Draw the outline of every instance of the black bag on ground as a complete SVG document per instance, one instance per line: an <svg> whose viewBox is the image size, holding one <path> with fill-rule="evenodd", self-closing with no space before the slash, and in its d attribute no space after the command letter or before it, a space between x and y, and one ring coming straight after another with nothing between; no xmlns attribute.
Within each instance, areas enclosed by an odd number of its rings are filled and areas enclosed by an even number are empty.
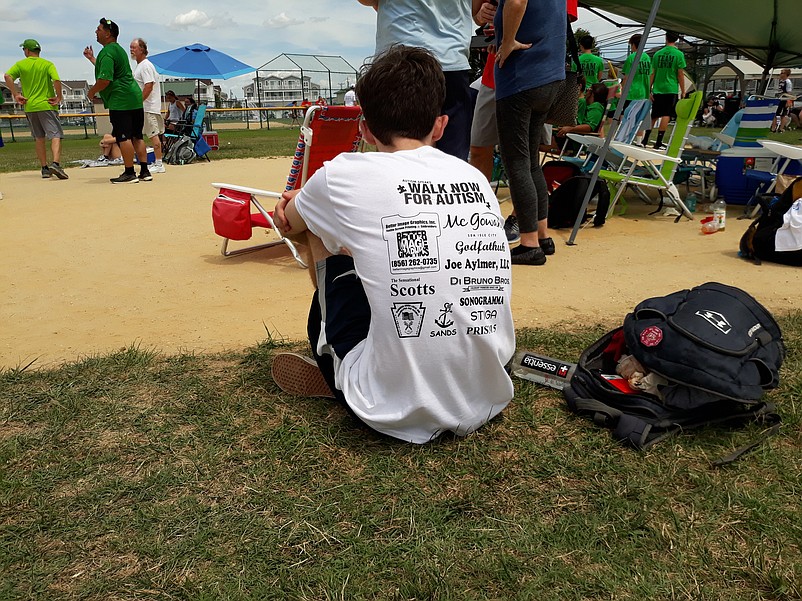
<svg viewBox="0 0 802 601"><path fill-rule="evenodd" d="M591 180L591 174L581 174L570 178L561 183L551 194L549 198L548 227L553 229L572 228L575 223ZM597 179L591 198L596 198L596 208L593 223L596 228L604 225L610 202L610 196L609 191L604 181ZM583 222L591 218L587 210L583 216Z"/></svg>
<svg viewBox="0 0 802 601"><path fill-rule="evenodd" d="M751 421L759 421L776 427L781 420L773 405L760 400L765 390L775 388L779 382L779 370L785 354L780 328L769 312L752 297L740 289L712 282L695 288L643 301L625 319L623 326L607 334L583 352L574 375L563 392L570 410L592 418L596 424L612 429L614 437L638 449L644 449L677 432L711 424L741 424ZM630 354L658 383L648 392L635 387L617 374L618 364ZM756 442L717 462L723 464L736 460Z"/></svg>
<svg viewBox="0 0 802 601"><path fill-rule="evenodd" d="M172 165L178 165L189 164L198 157L194 149L194 144L189 136L183 135L171 145L164 157L165 162Z"/></svg>
<svg viewBox="0 0 802 601"><path fill-rule="evenodd" d="M777 198L759 199L761 207L761 215L753 221L740 240L739 249L739 254L742 258L752 260L758 264L763 260L793 266L802 266L802 250L776 252L775 241L777 230L783 226L785 214L790 210L796 199L802 197L802 178L798 178Z"/></svg>

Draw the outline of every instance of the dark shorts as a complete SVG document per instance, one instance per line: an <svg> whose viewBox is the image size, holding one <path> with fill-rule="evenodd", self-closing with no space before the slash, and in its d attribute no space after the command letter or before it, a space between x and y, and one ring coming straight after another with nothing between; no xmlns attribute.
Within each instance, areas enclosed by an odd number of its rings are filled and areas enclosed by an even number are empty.
<svg viewBox="0 0 802 601"><path fill-rule="evenodd" d="M143 139L144 116L144 110L141 108L129 110L109 110L109 116L112 126L112 135L118 143L130 140Z"/></svg>
<svg viewBox="0 0 802 601"><path fill-rule="evenodd" d="M371 320L371 311L361 281L355 273L353 259L346 255L334 255L316 264L318 287L313 296L308 319L307 331L313 355L327 382L339 401L345 403L345 399L341 391L336 388L334 380L334 370L332 353L341 359L367 336ZM318 354L318 344L321 339L323 333L327 345L323 353ZM325 331L321 332L324 323Z"/></svg>
<svg viewBox="0 0 802 601"><path fill-rule="evenodd" d="M678 98L678 94L654 94L651 112L652 119L654 119L667 116L671 118L676 118L676 111L675 109Z"/></svg>
<svg viewBox="0 0 802 601"><path fill-rule="evenodd" d="M449 115L449 120L441 139L435 143L436 147L445 153L467 161L470 148L470 138L474 107L474 98L471 93L470 84L470 71L444 72L446 85L446 96L442 110L442 114Z"/></svg>

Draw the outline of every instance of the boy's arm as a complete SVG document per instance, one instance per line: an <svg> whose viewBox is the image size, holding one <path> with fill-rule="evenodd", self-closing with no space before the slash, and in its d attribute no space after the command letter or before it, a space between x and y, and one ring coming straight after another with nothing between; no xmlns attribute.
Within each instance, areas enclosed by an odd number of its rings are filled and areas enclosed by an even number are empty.
<svg viewBox="0 0 802 601"><path fill-rule="evenodd" d="M680 68L677 72L677 76L680 93L679 99L685 98L685 73L684 69Z"/></svg>
<svg viewBox="0 0 802 601"><path fill-rule="evenodd" d="M296 235L302 233L308 229L306 224L299 214L295 205L295 198L301 190L295 190L291 191L285 191L275 207L273 215L273 219L277 228L285 235L289 234Z"/></svg>

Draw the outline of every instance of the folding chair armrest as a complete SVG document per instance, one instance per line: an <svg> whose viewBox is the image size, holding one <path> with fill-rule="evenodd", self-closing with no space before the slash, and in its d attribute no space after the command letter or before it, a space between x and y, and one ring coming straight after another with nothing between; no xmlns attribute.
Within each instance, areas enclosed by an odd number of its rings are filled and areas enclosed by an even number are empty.
<svg viewBox="0 0 802 601"><path fill-rule="evenodd" d="M601 138L599 134L586 134L568 133L567 136L570 139L577 142L583 146L594 147L600 147L603 143L603 138Z"/></svg>
<svg viewBox="0 0 802 601"><path fill-rule="evenodd" d="M672 157L652 150L615 141L610 143L610 147L628 157L648 162L665 161L680 163L681 159L677 157Z"/></svg>
<svg viewBox="0 0 802 601"><path fill-rule="evenodd" d="M274 198L281 198L283 194L275 192L232 184L215 182L211 184L214 188L221 189L225 188L259 196Z"/></svg>

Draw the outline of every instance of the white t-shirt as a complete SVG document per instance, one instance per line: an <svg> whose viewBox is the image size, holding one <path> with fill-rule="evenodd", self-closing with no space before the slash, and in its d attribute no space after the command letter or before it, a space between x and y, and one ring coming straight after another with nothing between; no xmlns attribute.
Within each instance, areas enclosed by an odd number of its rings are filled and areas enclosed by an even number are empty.
<svg viewBox="0 0 802 601"><path fill-rule="evenodd" d="M357 416L377 431L414 443L426 443L447 430L466 436L500 412L514 396L512 382L503 368L515 351L515 337L510 304L511 280L510 255L496 198L483 175L467 163L429 147L391 153L346 153L327 163L312 176L295 199L299 214L332 254L346 247L351 253L373 314L368 336L334 366L336 384ZM325 352L327 341L320 340L317 352Z"/></svg>
<svg viewBox="0 0 802 601"><path fill-rule="evenodd" d="M797 199L783 217L783 225L775 232L775 250L778 252L785 252L802 250L802 199Z"/></svg>
<svg viewBox="0 0 802 601"><path fill-rule="evenodd" d="M354 106L356 102L356 95L354 90L348 90L344 96L344 106Z"/></svg>
<svg viewBox="0 0 802 601"><path fill-rule="evenodd" d="M146 58L136 65L133 72L134 79L142 90L147 83L153 82L154 84L150 94L143 102L143 110L147 113L160 113L162 104L161 97L161 85L159 81L158 73L152 63Z"/></svg>
<svg viewBox="0 0 802 601"><path fill-rule="evenodd" d="M444 71L461 71L470 69L468 59L470 42L474 26L471 12L472 6L470 0L382 0L378 5L376 43L377 54L394 44L423 47L429 50L439 61Z"/></svg>

